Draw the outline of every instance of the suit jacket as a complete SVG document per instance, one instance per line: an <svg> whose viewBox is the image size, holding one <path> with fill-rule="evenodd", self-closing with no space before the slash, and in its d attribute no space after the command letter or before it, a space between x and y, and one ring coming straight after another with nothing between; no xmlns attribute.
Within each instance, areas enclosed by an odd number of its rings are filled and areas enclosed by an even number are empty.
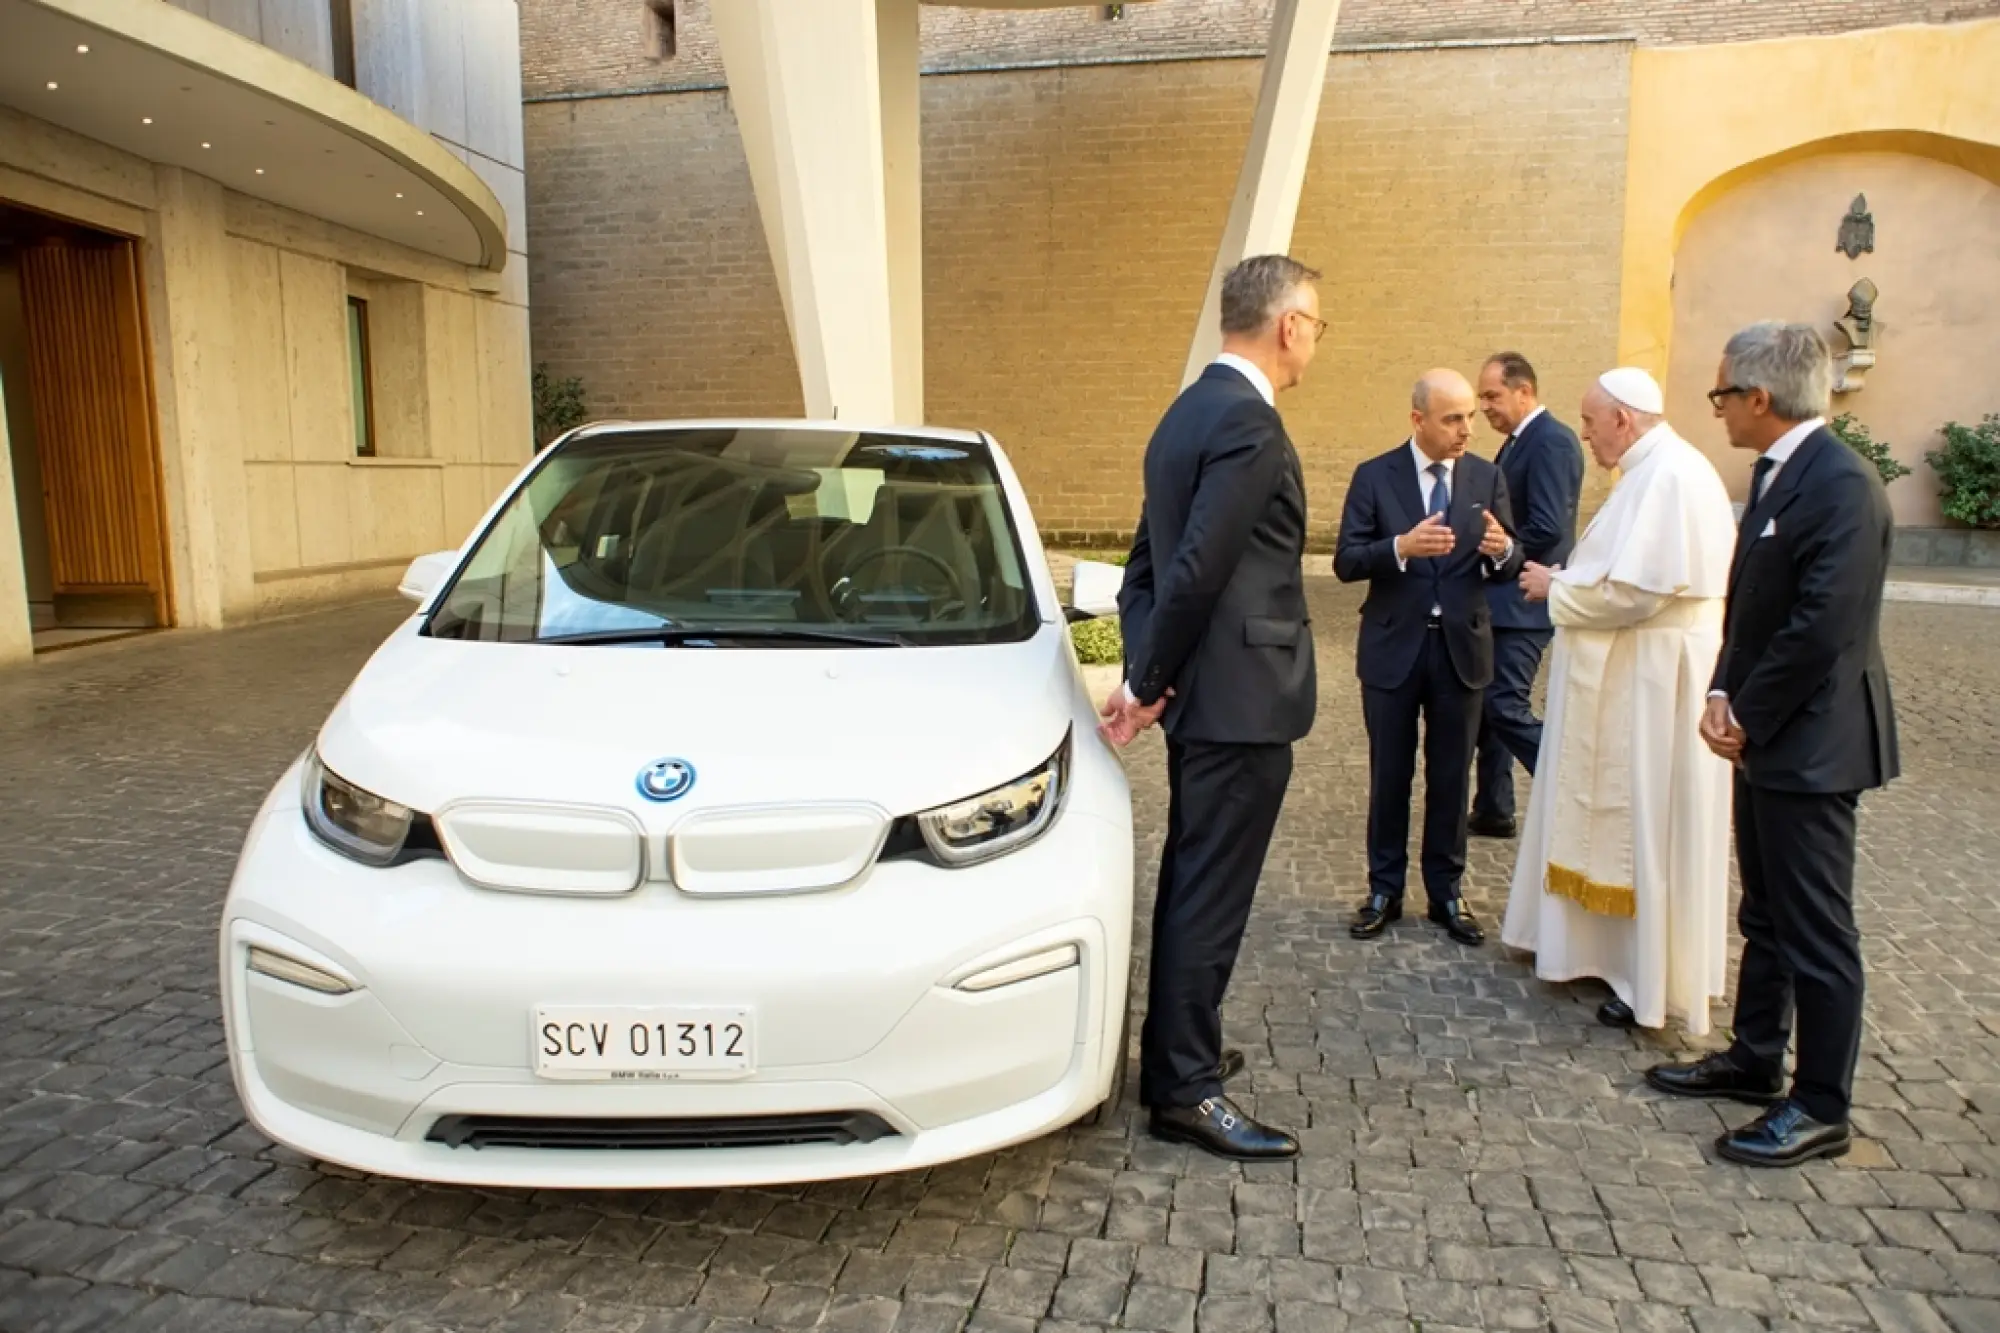
<svg viewBox="0 0 2000 1333"><path fill-rule="evenodd" d="M1583 450L1574 432L1545 409L1514 439L1503 447L1494 461L1503 474L1516 519L1514 533L1526 560L1550 567L1566 562L1575 544L1577 519L1584 468ZM1487 592L1495 629L1553 630L1547 603L1528 601L1515 580L1488 585Z"/></svg>
<svg viewBox="0 0 2000 1333"><path fill-rule="evenodd" d="M1306 530L1306 501L1300 462L1277 413L1241 373L1225 365L1211 365L1170 405L1149 442L1144 461L1145 498L1119 597L1128 682L1142 703L1155 703L1170 686L1174 692L1160 723L1179 740L1232 743L1291 743L1311 730L1317 703L1316 665L1301 568Z"/></svg>
<svg viewBox="0 0 2000 1333"><path fill-rule="evenodd" d="M1442 629L1455 672L1467 688L1483 689L1493 677L1493 639L1486 585L1517 578L1524 559L1519 538L1505 563L1494 565L1477 551L1484 534L1482 507L1512 532L1513 522L1506 479L1494 464L1467 453L1454 464L1447 520L1458 541L1452 553L1438 557L1413 557L1399 570L1394 548L1395 539L1419 523L1426 513L1415 456L1407 442L1358 466L1349 487L1337 541L1334 572L1345 582L1367 581L1370 587L1362 606L1357 649L1357 674L1364 685L1390 690L1401 685L1410 674L1423 648L1433 603L1442 608Z"/></svg>
<svg viewBox="0 0 2000 1333"><path fill-rule="evenodd" d="M1823 427L1806 437L1743 516L1732 566L1725 615L1725 636L1711 687L1725 692L1747 738L1743 759L1746 777L1754 786L1803 793L1850 793L1882 786L1900 774L1897 730L1879 631L1880 612L1894 526L1884 488L1875 469Z"/></svg>

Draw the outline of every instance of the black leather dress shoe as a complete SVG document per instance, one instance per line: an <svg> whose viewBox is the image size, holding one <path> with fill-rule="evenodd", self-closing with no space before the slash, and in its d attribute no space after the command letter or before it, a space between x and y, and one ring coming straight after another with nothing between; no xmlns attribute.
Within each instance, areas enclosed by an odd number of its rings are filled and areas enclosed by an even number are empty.
<svg viewBox="0 0 2000 1333"><path fill-rule="evenodd" d="M1598 1021L1607 1027L1629 1029L1637 1026L1635 1012L1627 1005L1615 996L1602 1004L1597 1011Z"/></svg>
<svg viewBox="0 0 2000 1333"><path fill-rule="evenodd" d="M1711 1054L1691 1063L1653 1066L1644 1075L1648 1084L1661 1091L1684 1097L1729 1099L1754 1105L1767 1105L1781 1101L1785 1091L1780 1077L1761 1077L1738 1066L1725 1051Z"/></svg>
<svg viewBox="0 0 2000 1333"><path fill-rule="evenodd" d="M1444 927L1450 938L1463 945L1475 947L1483 944L1485 937L1483 931L1471 913L1460 900L1455 899L1441 907L1433 904L1427 914L1429 920Z"/></svg>
<svg viewBox="0 0 2000 1333"><path fill-rule="evenodd" d="M1241 1050L1236 1048L1226 1048L1222 1053L1216 1076L1218 1081L1226 1083L1242 1072L1245 1066L1245 1058Z"/></svg>
<svg viewBox="0 0 2000 1333"><path fill-rule="evenodd" d="M1358 939L1366 939L1378 937L1389 924L1399 921L1403 915L1401 901L1393 901L1384 894L1370 894L1357 914L1350 927L1351 936Z"/></svg>
<svg viewBox="0 0 2000 1333"><path fill-rule="evenodd" d="M1153 1108L1149 1126L1154 1137L1192 1144L1220 1157L1236 1160L1264 1160L1294 1157L1300 1149L1297 1140L1288 1133L1264 1125L1244 1115L1228 1098L1218 1096L1191 1107Z"/></svg>
<svg viewBox="0 0 2000 1333"><path fill-rule="evenodd" d="M1473 836L1500 839L1511 839L1517 837L1517 826L1514 819L1487 815L1474 815L1468 819L1468 832Z"/></svg>
<svg viewBox="0 0 2000 1333"><path fill-rule="evenodd" d="M1752 1167L1788 1167L1819 1157L1845 1156L1851 1145L1851 1132L1847 1123L1826 1124L1813 1119L1797 1101L1786 1100L1767 1110L1757 1121L1720 1137L1716 1143L1718 1153L1727 1160Z"/></svg>

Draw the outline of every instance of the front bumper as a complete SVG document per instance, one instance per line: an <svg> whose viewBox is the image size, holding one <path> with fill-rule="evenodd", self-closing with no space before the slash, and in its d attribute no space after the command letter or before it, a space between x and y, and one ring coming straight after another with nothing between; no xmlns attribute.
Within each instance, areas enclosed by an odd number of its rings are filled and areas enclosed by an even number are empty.
<svg viewBox="0 0 2000 1333"><path fill-rule="evenodd" d="M387 1175L489 1186L602 1188L749 1185L866 1175L929 1166L1028 1140L1080 1117L1104 1099L1117 1059L1129 971L1132 883L1130 830L1072 807L1038 843L984 865L949 871L918 863L883 863L845 890L766 899L696 900L655 882L615 900L514 894L473 888L444 860L369 870L328 851L305 829L289 773L252 824L220 930L222 987L231 1066L250 1120L272 1139L317 1158ZM749 1005L758 1015L758 1066L749 1076L672 1082L550 1081L534 1073L530 1017L535 1005ZM666 1122L679 1127L832 1114L876 1127L865 1136L723 1147L455 1147L433 1136L468 1123ZM976 993L953 985L967 974L1066 944L1077 948L1077 965ZM331 996L248 969L251 946L345 977L355 989Z"/></svg>

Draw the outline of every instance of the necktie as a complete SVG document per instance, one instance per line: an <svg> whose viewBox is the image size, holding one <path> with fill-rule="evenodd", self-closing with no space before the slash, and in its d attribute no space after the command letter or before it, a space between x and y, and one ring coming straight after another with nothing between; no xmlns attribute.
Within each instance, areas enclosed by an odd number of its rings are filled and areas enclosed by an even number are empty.
<svg viewBox="0 0 2000 1333"><path fill-rule="evenodd" d="M1504 439L1498 451L1496 452L1495 459L1496 464L1503 458L1507 450L1515 440L1516 435L1510 432Z"/></svg>
<svg viewBox="0 0 2000 1333"><path fill-rule="evenodd" d="M1753 468L1750 504L1753 506L1761 500L1765 486L1774 465L1769 457L1765 455L1759 457Z"/></svg>
<svg viewBox="0 0 2000 1333"><path fill-rule="evenodd" d="M1433 486L1426 515L1444 515L1447 511L1449 503L1449 495L1446 469L1443 463L1433 463L1427 470L1435 481Z"/></svg>

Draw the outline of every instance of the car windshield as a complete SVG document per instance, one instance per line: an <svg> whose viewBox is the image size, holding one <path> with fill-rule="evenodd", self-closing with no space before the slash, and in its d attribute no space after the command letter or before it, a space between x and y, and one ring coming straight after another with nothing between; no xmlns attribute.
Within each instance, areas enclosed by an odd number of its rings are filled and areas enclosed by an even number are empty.
<svg viewBox="0 0 2000 1333"><path fill-rule="evenodd" d="M490 524L425 623L423 633L442 638L516 642L641 642L706 646L889 646L1007 642L1032 636L1039 621L1017 532L992 457L983 444L905 435L766 426L741 428L615 429L576 436L556 446Z"/></svg>

